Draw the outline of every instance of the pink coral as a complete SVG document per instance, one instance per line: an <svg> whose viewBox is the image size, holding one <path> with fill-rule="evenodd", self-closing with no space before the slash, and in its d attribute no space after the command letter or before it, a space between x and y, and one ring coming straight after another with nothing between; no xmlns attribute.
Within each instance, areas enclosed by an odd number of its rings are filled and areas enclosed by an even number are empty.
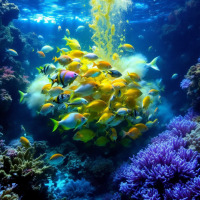
<svg viewBox="0 0 200 200"><path fill-rule="evenodd" d="M17 151L14 149L7 146L8 147L5 147L7 151L6 154L6 156L10 156L8 157L13 158L17 156Z"/></svg>
<svg viewBox="0 0 200 200"><path fill-rule="evenodd" d="M2 73L2 75L0 75L0 77L2 81L6 80L7 81L11 80L15 78L14 73L14 71L12 71L12 67L8 68L10 67L3 66L0 70L0 73Z"/></svg>

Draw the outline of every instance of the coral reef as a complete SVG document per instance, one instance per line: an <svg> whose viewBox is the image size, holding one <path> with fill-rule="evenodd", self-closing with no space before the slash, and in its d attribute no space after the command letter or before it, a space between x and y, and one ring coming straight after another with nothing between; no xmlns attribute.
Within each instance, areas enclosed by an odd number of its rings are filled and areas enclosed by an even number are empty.
<svg viewBox="0 0 200 200"><path fill-rule="evenodd" d="M14 19L18 19L19 11L18 7L13 3L8 3L8 1L6 0L1 0L0 3L0 15L2 22L3 25L8 25L10 21L11 22Z"/></svg>
<svg viewBox="0 0 200 200"><path fill-rule="evenodd" d="M200 125L199 122L195 130L192 130L190 134L185 134L187 135L183 138L186 142L187 140L188 146L189 144L189 149L193 149L192 150L200 152Z"/></svg>
<svg viewBox="0 0 200 200"><path fill-rule="evenodd" d="M2 188L5 190L0 191L0 199L3 200L18 200L19 198L19 196L13 192L12 193L13 189L18 185L14 183L13 182L12 187L9 187L5 189L4 187L1 188L1 184L0 187L1 190Z"/></svg>
<svg viewBox="0 0 200 200"><path fill-rule="evenodd" d="M186 78L191 80L192 84L191 84L188 86L186 92L187 90L187 96L192 102L192 106L194 106L194 107L197 111L199 106L200 100L200 85L199 87L200 83L200 64L198 63L195 65L191 66L187 73Z"/></svg>
<svg viewBox="0 0 200 200"><path fill-rule="evenodd" d="M184 78L180 84L180 87L183 89L185 89L189 88L192 83L192 81L190 79L186 78L185 80Z"/></svg>
<svg viewBox="0 0 200 200"><path fill-rule="evenodd" d="M102 157L98 157L93 161L91 163L91 161L86 164L88 167L89 172L91 173L92 177L100 179L103 178L108 177L110 173L114 170L114 164L112 160L103 158Z"/></svg>
<svg viewBox="0 0 200 200"><path fill-rule="evenodd" d="M200 188L196 184L199 180L199 160L200 156L197 152L187 148L186 142L182 137L191 133L196 127L197 123L189 120L193 119L192 115L195 116L192 110L190 109L188 114L184 117L179 116L171 120L167 126L168 130L162 133L157 137L152 139L152 143L145 149L140 151L137 155L130 159L132 164L125 163L116 171L113 177L113 182L115 185L119 185L119 191L125 196L129 196L134 199L193 199L200 196Z"/></svg>
<svg viewBox="0 0 200 200"><path fill-rule="evenodd" d="M85 199L89 200L90 199L90 195L93 193L94 189L95 188L91 186L90 182L89 182L84 179L80 179L82 180L75 180L77 181L71 180L66 184L62 187L64 188L59 188L57 189L61 192L57 194L59 198L67 197L67 199L74 200L81 199Z"/></svg>
<svg viewBox="0 0 200 200"><path fill-rule="evenodd" d="M111 193L106 193L104 196L103 194L102 200L121 200L121 197L119 193L117 192L113 194Z"/></svg>
<svg viewBox="0 0 200 200"><path fill-rule="evenodd" d="M22 76L15 71L14 71L12 67L8 67L4 66L1 68L0 69L0 83L1 81L0 90L0 107L2 111L2 113L8 110L12 102L12 96L16 96L17 91L19 90L23 90L28 86L29 82L27 79L29 77L26 77Z"/></svg>
<svg viewBox="0 0 200 200"><path fill-rule="evenodd" d="M12 99L11 97L5 89L0 89L0 106L2 113L6 112L9 108L11 104L12 100Z"/></svg>
<svg viewBox="0 0 200 200"><path fill-rule="evenodd" d="M46 155L44 154L40 155L39 157L35 159L33 158L35 153L36 144L35 142L34 146L27 149L22 148L18 146L17 149L9 148L7 147L5 151L1 154L0 159L0 184L5 187L7 187L13 183L17 183L17 187L12 190L20 196L23 194L23 199L26 199L30 194L34 195L32 199L36 197L41 197L41 199L45 197L47 188L44 187L44 181L50 176L54 177L55 173L55 169L51 166L45 166L44 161L40 160Z"/></svg>
<svg viewBox="0 0 200 200"><path fill-rule="evenodd" d="M83 178L81 180L77 180L75 181L72 179L70 179L67 173L64 174L59 171L55 174L57 175L57 180L55 185L51 179L49 179L49 183L48 183L44 185L48 186L49 198L52 199L59 199L64 198L72 200L79 199L91 199L91 196L95 189L88 181Z"/></svg>

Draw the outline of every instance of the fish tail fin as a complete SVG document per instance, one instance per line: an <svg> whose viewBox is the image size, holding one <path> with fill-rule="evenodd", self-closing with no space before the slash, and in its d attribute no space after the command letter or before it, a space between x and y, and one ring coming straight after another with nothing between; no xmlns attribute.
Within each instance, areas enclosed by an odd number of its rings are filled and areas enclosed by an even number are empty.
<svg viewBox="0 0 200 200"><path fill-rule="evenodd" d="M22 91L18 90L19 94L20 94L20 98L19 103L21 103L24 99L24 93Z"/></svg>
<svg viewBox="0 0 200 200"><path fill-rule="evenodd" d="M121 44L117 47L120 48L122 47L122 44Z"/></svg>
<svg viewBox="0 0 200 200"><path fill-rule="evenodd" d="M155 58L149 63L150 67L154 69L155 70L160 71L160 69L158 68L156 63L159 57L159 56Z"/></svg>
<svg viewBox="0 0 200 200"><path fill-rule="evenodd" d="M38 70L39 74L42 73L42 68L35 68Z"/></svg>
<svg viewBox="0 0 200 200"><path fill-rule="evenodd" d="M58 59L55 55L54 59L54 63L57 62Z"/></svg>
<svg viewBox="0 0 200 200"><path fill-rule="evenodd" d="M164 85L160 90L164 92L164 87L165 89Z"/></svg>
<svg viewBox="0 0 200 200"><path fill-rule="evenodd" d="M93 50L92 49L89 45L89 50Z"/></svg>
<svg viewBox="0 0 200 200"><path fill-rule="evenodd" d="M57 83L57 79L55 79L47 78L52 82L51 87L53 86L56 81Z"/></svg>
<svg viewBox="0 0 200 200"><path fill-rule="evenodd" d="M5 48L6 52L8 52L8 50L9 49Z"/></svg>
<svg viewBox="0 0 200 200"><path fill-rule="evenodd" d="M128 133L129 132L125 132L123 129L122 132L122 138L124 138Z"/></svg>
<svg viewBox="0 0 200 200"><path fill-rule="evenodd" d="M133 126L130 121L131 120L126 119L126 120L128 123L127 127L132 127Z"/></svg>
<svg viewBox="0 0 200 200"><path fill-rule="evenodd" d="M68 104L66 103L64 103L64 104L67 110L68 107Z"/></svg>
<svg viewBox="0 0 200 200"><path fill-rule="evenodd" d="M74 91L72 89L70 97L69 101L70 100L71 101L74 96Z"/></svg>
<svg viewBox="0 0 200 200"><path fill-rule="evenodd" d="M50 119L53 123L54 127L52 132L53 132L57 129L59 125L59 121L53 120L55 119L50 118Z"/></svg>
<svg viewBox="0 0 200 200"><path fill-rule="evenodd" d="M128 73L127 71L128 77L130 75L129 71Z"/></svg>
<svg viewBox="0 0 200 200"><path fill-rule="evenodd" d="M57 48L57 52L56 53L60 52L60 48L58 46Z"/></svg>
<svg viewBox="0 0 200 200"><path fill-rule="evenodd" d="M61 55L63 55L68 54L63 50L61 50Z"/></svg>
<svg viewBox="0 0 200 200"><path fill-rule="evenodd" d="M95 62L93 62L93 66L91 67L93 67L97 66Z"/></svg>

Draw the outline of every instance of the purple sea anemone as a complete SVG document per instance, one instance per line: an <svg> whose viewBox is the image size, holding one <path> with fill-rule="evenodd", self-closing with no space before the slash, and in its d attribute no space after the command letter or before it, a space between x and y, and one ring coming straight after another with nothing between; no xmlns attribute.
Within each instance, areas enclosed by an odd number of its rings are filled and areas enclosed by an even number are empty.
<svg viewBox="0 0 200 200"><path fill-rule="evenodd" d="M140 150L137 155L130 158L131 164L124 163L115 173L113 177L113 182L119 186L119 191L125 195L135 199L149 199L153 200L166 199L196 199L200 194L200 177L199 175L200 167L199 163L200 159L200 154L197 152L187 148L186 142L182 138L186 133L190 134L191 130L195 129L197 124L196 122L191 121L196 115L191 108L184 117L180 116L173 118L167 126L167 130L151 140L152 143L145 150Z"/></svg>
<svg viewBox="0 0 200 200"><path fill-rule="evenodd" d="M192 81L191 80L186 78L185 80L184 78L180 84L180 87L183 89L187 89L192 83Z"/></svg>
<svg viewBox="0 0 200 200"><path fill-rule="evenodd" d="M172 132L172 134L177 136L180 137L185 137L186 134L189 133L196 128L197 124L198 123L188 120L181 116L179 116L174 118L173 118L167 126L167 129ZM187 118L189 118L189 115L184 116Z"/></svg>

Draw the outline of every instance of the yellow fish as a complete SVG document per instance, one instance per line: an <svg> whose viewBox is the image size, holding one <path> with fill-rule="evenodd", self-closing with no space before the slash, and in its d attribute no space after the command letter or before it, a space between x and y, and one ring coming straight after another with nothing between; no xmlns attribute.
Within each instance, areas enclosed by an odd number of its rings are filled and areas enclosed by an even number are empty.
<svg viewBox="0 0 200 200"><path fill-rule="evenodd" d="M116 143L117 137L117 133L115 128L110 128L108 132L109 138L110 136L111 141L115 141Z"/></svg>
<svg viewBox="0 0 200 200"><path fill-rule="evenodd" d="M116 53L114 53L112 57L114 61L115 60L118 60L119 59L119 55Z"/></svg>
<svg viewBox="0 0 200 200"><path fill-rule="evenodd" d="M126 97L131 96L134 98L137 98L141 96L142 94L142 93L139 89L135 88L134 88L127 90L124 94L124 96L128 96Z"/></svg>
<svg viewBox="0 0 200 200"><path fill-rule="evenodd" d="M50 159L51 160L56 160L61 157L65 157L61 154L55 154L51 156Z"/></svg>
<svg viewBox="0 0 200 200"><path fill-rule="evenodd" d="M51 103L45 103L41 108L40 112L37 113L45 116L49 113L52 112L53 115L53 111L55 106Z"/></svg>
<svg viewBox="0 0 200 200"><path fill-rule="evenodd" d="M101 71L100 70L96 68L91 68L93 69L90 69L83 75L80 77L85 77L89 78L90 77L94 78L99 76L101 73Z"/></svg>
<svg viewBox="0 0 200 200"><path fill-rule="evenodd" d="M141 81L141 79L139 75L135 73L131 73L127 72L129 77L134 81L138 81L137 82Z"/></svg>
<svg viewBox="0 0 200 200"><path fill-rule="evenodd" d="M136 127L132 127L131 130L130 128L128 132L126 132L122 130L123 134L122 138L123 137L124 137L128 135L131 139L135 139L139 137L141 134L141 133Z"/></svg>
<svg viewBox="0 0 200 200"><path fill-rule="evenodd" d="M154 124L154 122L150 121L149 120L146 124L146 125L148 128L152 128Z"/></svg>
<svg viewBox="0 0 200 200"><path fill-rule="evenodd" d="M101 70L108 70L112 68L111 64L109 62L105 61L100 61L97 63L93 62L93 67L97 66L97 68L99 68Z"/></svg>
<svg viewBox="0 0 200 200"><path fill-rule="evenodd" d="M100 118L97 123L104 124L108 124L109 123L114 119L115 115L112 113L104 113Z"/></svg>
<svg viewBox="0 0 200 200"><path fill-rule="evenodd" d="M88 129L81 129L80 131L76 132L73 138L75 140L79 140L84 142L85 143L91 140L95 137L95 134L92 130Z"/></svg>
<svg viewBox="0 0 200 200"><path fill-rule="evenodd" d="M158 106L154 111L154 114L157 114L158 110Z"/></svg>
<svg viewBox="0 0 200 200"><path fill-rule="evenodd" d="M88 106L87 107L88 110L90 111L97 112L101 112L107 107L107 103L105 101L101 100L95 100L91 102L90 102Z"/></svg>
<svg viewBox="0 0 200 200"><path fill-rule="evenodd" d="M126 87L126 85L124 83L120 82L116 82L111 85L113 86L115 90L120 90Z"/></svg>
<svg viewBox="0 0 200 200"><path fill-rule="evenodd" d="M57 87L52 87L49 91L49 95L52 96L56 96L63 92L64 92L63 88L59 86L55 86Z"/></svg>
<svg viewBox="0 0 200 200"><path fill-rule="evenodd" d="M129 44L122 44L124 45L120 44L118 48L122 48L126 51L130 52L134 52L134 50L135 50L133 46Z"/></svg>
<svg viewBox="0 0 200 200"><path fill-rule="evenodd" d="M141 123L139 123L133 126L135 127L141 132L145 132L149 129L148 128L145 124Z"/></svg>
<svg viewBox="0 0 200 200"><path fill-rule="evenodd" d="M99 86L99 91L104 94L110 94L114 92L114 89L112 85L108 83L104 83Z"/></svg>
<svg viewBox="0 0 200 200"><path fill-rule="evenodd" d="M134 109L136 105L136 101L135 98L134 98L130 96L128 96L125 101L125 103L130 109Z"/></svg>
<svg viewBox="0 0 200 200"><path fill-rule="evenodd" d="M43 86L41 93L43 94L47 94L51 88L51 84L45 84L47 85Z"/></svg>
<svg viewBox="0 0 200 200"><path fill-rule="evenodd" d="M84 54L85 53L79 50L74 50L70 52L69 53L68 55L72 58L81 58Z"/></svg>
<svg viewBox="0 0 200 200"><path fill-rule="evenodd" d="M157 96L159 94L159 90L153 89L152 89L147 93L153 96Z"/></svg>
<svg viewBox="0 0 200 200"><path fill-rule="evenodd" d="M72 71L77 72L77 69L78 71L81 67L82 66L79 62L75 61L71 63L66 67L69 71Z"/></svg>
<svg viewBox="0 0 200 200"><path fill-rule="evenodd" d="M151 100L149 96L146 96L143 100L142 104L142 108L146 110L147 110L151 102Z"/></svg>
<svg viewBox="0 0 200 200"><path fill-rule="evenodd" d="M128 85L128 83L125 79L119 78L120 79L116 79L112 81L112 85L113 84L117 82L120 82L126 85Z"/></svg>
<svg viewBox="0 0 200 200"><path fill-rule="evenodd" d="M141 85L138 83L134 81L127 86L130 88L141 88Z"/></svg>
<svg viewBox="0 0 200 200"><path fill-rule="evenodd" d="M63 162L64 156L61 154L57 153L57 154L52 155L50 158L50 164L59 164L62 160Z"/></svg>
<svg viewBox="0 0 200 200"><path fill-rule="evenodd" d="M100 146L105 146L109 141L109 139L107 137L103 136L100 137L95 141L95 145Z"/></svg>
<svg viewBox="0 0 200 200"><path fill-rule="evenodd" d="M30 143L28 139L24 137L20 137L20 141L23 147L24 146L26 148L27 148L31 147Z"/></svg>

